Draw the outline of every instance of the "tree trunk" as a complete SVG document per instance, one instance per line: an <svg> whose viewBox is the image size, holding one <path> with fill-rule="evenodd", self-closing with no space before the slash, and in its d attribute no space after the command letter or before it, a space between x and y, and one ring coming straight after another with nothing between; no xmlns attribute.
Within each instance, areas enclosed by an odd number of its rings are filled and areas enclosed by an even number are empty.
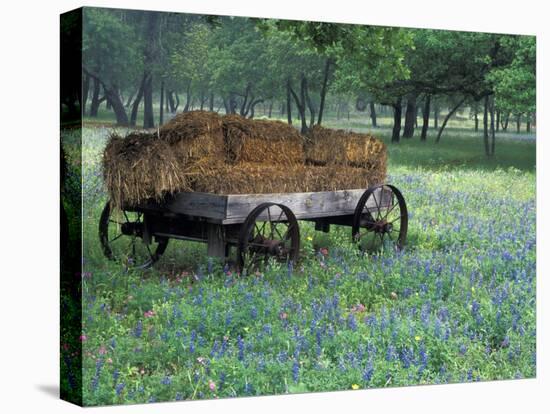
<svg viewBox="0 0 550 414"><path fill-rule="evenodd" d="M332 63L330 58L327 58L325 64L324 74L322 88L320 94L320 104L317 125L321 125L323 114L328 81L331 63Z"/></svg>
<svg viewBox="0 0 550 414"><path fill-rule="evenodd" d="M180 102L179 95L177 91L174 92L175 100L175 104L173 112L176 113L179 106L180 106Z"/></svg>
<svg viewBox="0 0 550 414"><path fill-rule="evenodd" d="M443 131L447 123L450 118L466 100L466 97L464 97L456 104L446 116L440 128L436 139L436 144L440 141Z"/></svg>
<svg viewBox="0 0 550 414"><path fill-rule="evenodd" d="M478 111L479 113L478 102L475 102L474 107L474 131L477 132L478 132L479 126Z"/></svg>
<svg viewBox="0 0 550 414"><path fill-rule="evenodd" d="M394 103L393 107L394 111L394 122L391 141L394 143L398 143L400 140L401 125L402 107L401 102L401 98L400 98Z"/></svg>
<svg viewBox="0 0 550 414"><path fill-rule="evenodd" d="M490 152L490 156L494 156L495 150L495 114L494 95L491 99L490 112L490 125L491 141Z"/></svg>
<svg viewBox="0 0 550 414"><path fill-rule="evenodd" d="M164 106L164 79L161 79L160 94L160 106L159 123L159 127L163 124Z"/></svg>
<svg viewBox="0 0 550 414"><path fill-rule="evenodd" d="M183 112L188 112L190 108L191 100L191 82L188 82L186 90L186 103L184 107Z"/></svg>
<svg viewBox="0 0 550 414"><path fill-rule="evenodd" d="M97 117L100 103L99 95L101 86L99 81L98 79L94 79L93 86L92 97L89 116L92 117Z"/></svg>
<svg viewBox="0 0 550 414"><path fill-rule="evenodd" d="M427 137L427 133L429 126L430 107L431 99L431 95L427 94L425 98L423 112L422 110L423 116L423 121L421 133L421 141L426 141Z"/></svg>
<svg viewBox="0 0 550 414"><path fill-rule="evenodd" d="M526 132L529 133L531 132L531 122L529 118L528 118L526 122Z"/></svg>
<svg viewBox="0 0 550 414"><path fill-rule="evenodd" d="M404 138L411 138L414 134L416 114L416 96L409 96L407 100L406 110L405 115L405 121L403 135Z"/></svg>
<svg viewBox="0 0 550 414"><path fill-rule="evenodd" d="M506 132L508 127L510 116L510 112L507 112L505 117L504 118L503 122L501 126L503 132Z"/></svg>
<svg viewBox="0 0 550 414"><path fill-rule="evenodd" d="M144 89L146 81L146 74L144 74L139 88L136 97L132 106L132 109L130 119L130 123L131 127L136 125L137 115L140 103L143 96Z"/></svg>
<svg viewBox="0 0 550 414"><path fill-rule="evenodd" d="M377 128L377 116L374 103L372 100L369 104L370 110L370 116L373 128Z"/></svg>
<svg viewBox="0 0 550 414"><path fill-rule="evenodd" d="M434 129L438 129L439 126L438 125L439 113L440 109L438 105L436 104L434 107Z"/></svg>
<svg viewBox="0 0 550 414"><path fill-rule="evenodd" d="M215 93L211 92L210 97L209 105L209 109L212 113L214 110L214 94Z"/></svg>
<svg viewBox="0 0 550 414"><path fill-rule="evenodd" d="M90 76L87 74L85 74L84 77L82 89L82 116L85 116L86 112L86 107L89 93L90 85Z"/></svg>
<svg viewBox="0 0 550 414"><path fill-rule="evenodd" d="M110 104L114 112L117 121L117 125L124 126L128 126L129 124L127 114L123 103L120 97L119 91L115 86L111 89L105 89L106 97L107 101L111 103Z"/></svg>
<svg viewBox="0 0 550 414"><path fill-rule="evenodd" d="M304 77L305 80L303 85L304 89L305 89L304 94L308 109L309 109L310 113L310 122L308 127L308 131L315 123L315 109L311 100L308 89L307 79ZM348 114L348 120L349 118L349 112Z"/></svg>
<svg viewBox="0 0 550 414"><path fill-rule="evenodd" d="M274 105L273 100L271 100L268 108L268 118L271 118L272 117L272 113L273 105Z"/></svg>
<svg viewBox="0 0 550 414"><path fill-rule="evenodd" d="M145 12L146 17L145 24L145 44L143 54L144 60L144 75L146 75L146 81L143 90L144 112L144 119L143 128L154 128L153 97L153 68L156 62L158 53L158 43L160 18L160 14L157 12Z"/></svg>
<svg viewBox="0 0 550 414"><path fill-rule="evenodd" d="M501 113L498 109L496 112L496 119L495 124L496 132L499 132L501 117Z"/></svg>
<svg viewBox="0 0 550 414"><path fill-rule="evenodd" d="M145 129L154 128L155 124L154 122L153 103L153 87L152 76L153 75L149 74L144 85L143 93L144 109L144 117L143 128Z"/></svg>
<svg viewBox="0 0 550 414"><path fill-rule="evenodd" d="M291 104L291 88L290 79L291 78L287 79L287 94L286 107L287 117L287 121L289 125L292 125L292 121Z"/></svg>
<svg viewBox="0 0 550 414"><path fill-rule="evenodd" d="M521 119L521 114L518 114L516 117L516 132L519 133L520 133Z"/></svg>
<svg viewBox="0 0 550 414"><path fill-rule="evenodd" d="M485 155L490 156L489 140L488 129L488 114L489 96L487 95L484 100L484 104L483 125L483 136L485 151Z"/></svg>
<svg viewBox="0 0 550 414"><path fill-rule="evenodd" d="M295 101L298 111L300 117L301 125L301 133L303 134L307 133L308 129L306 117L305 113L306 109L306 98L307 80L304 74L302 74L300 85L300 98L292 88L289 83L291 93Z"/></svg>

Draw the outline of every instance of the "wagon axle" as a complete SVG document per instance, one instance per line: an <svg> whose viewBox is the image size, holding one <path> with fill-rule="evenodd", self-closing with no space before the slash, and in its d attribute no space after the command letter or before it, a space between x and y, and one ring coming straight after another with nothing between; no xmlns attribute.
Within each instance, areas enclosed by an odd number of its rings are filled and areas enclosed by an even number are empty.
<svg viewBox="0 0 550 414"><path fill-rule="evenodd" d="M122 234L128 236L133 236L142 238L144 233L144 224L141 222L125 222L121 224L121 228L120 229Z"/></svg>

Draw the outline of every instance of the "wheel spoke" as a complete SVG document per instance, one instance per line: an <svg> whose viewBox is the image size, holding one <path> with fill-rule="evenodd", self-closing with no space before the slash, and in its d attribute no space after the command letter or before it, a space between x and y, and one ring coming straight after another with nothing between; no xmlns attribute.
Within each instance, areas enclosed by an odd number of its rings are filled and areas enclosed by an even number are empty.
<svg viewBox="0 0 550 414"><path fill-rule="evenodd" d="M124 235L125 234L121 233L120 234L113 238L114 239L109 240L109 243L111 243L118 239Z"/></svg>
<svg viewBox="0 0 550 414"><path fill-rule="evenodd" d="M383 219L386 220L389 215L394 209L398 204L392 204L391 208L389 209L388 210L386 214Z"/></svg>
<svg viewBox="0 0 550 414"><path fill-rule="evenodd" d="M394 222L403 218L405 216L400 215L400 216L388 222L388 224L392 224Z"/></svg>

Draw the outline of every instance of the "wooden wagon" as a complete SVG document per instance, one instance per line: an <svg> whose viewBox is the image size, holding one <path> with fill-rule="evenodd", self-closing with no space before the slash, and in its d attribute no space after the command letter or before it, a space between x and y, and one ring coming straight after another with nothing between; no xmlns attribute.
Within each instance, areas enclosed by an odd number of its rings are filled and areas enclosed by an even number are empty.
<svg viewBox="0 0 550 414"><path fill-rule="evenodd" d="M363 189L298 193L252 194L221 195L208 193L184 192L170 196L161 202L151 201L134 206L124 206L121 212L114 212L109 202L104 208L99 222L99 236L105 257L115 260L124 260L129 265L141 268L150 267L162 256L170 239L198 241L207 243L207 254L211 256L229 258L232 248L236 249L235 262L238 272L248 272L266 263L271 256L280 261L297 262L300 250L300 233L298 221L303 220L314 222L316 230L328 232L331 225L351 226L351 239L363 249L374 250L389 248L401 249L405 244L408 222L407 206L401 192L394 186L386 184Z"/></svg>

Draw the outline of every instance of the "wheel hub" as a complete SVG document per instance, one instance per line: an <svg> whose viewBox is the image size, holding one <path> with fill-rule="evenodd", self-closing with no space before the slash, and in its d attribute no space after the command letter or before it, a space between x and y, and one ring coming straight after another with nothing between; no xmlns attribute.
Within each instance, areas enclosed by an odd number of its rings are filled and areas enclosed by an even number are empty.
<svg viewBox="0 0 550 414"><path fill-rule="evenodd" d="M121 224L121 231L124 235L142 237L143 233L143 223L137 222L126 222Z"/></svg>

